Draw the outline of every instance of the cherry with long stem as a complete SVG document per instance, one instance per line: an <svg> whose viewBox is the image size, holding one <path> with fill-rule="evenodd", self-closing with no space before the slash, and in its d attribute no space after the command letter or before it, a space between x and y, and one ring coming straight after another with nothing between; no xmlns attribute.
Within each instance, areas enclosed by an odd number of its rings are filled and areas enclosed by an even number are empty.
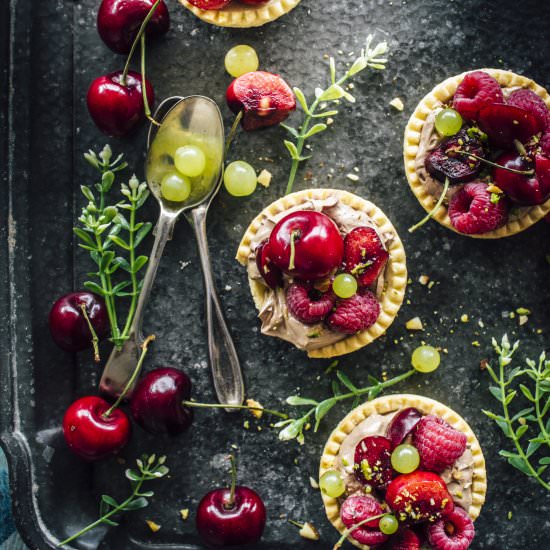
<svg viewBox="0 0 550 550"><path fill-rule="evenodd" d="M350 534L358 528L365 524L381 518L388 514L384 513L364 519L348 528L342 533L342 535L335 545L334 544L333 550L338 550L342 545Z"/></svg>
<svg viewBox="0 0 550 550"><path fill-rule="evenodd" d="M144 360L147 353L149 344L156 339L155 335L149 335L145 340L141 346L142 350L137 364L131 376L123 390L120 394L117 399L114 403L103 415L104 418L108 418L114 410L118 408L130 390L133 386L141 371Z"/></svg>
<svg viewBox="0 0 550 550"><path fill-rule="evenodd" d="M507 167L494 162L474 154L466 151L454 150L453 152L460 155L466 156L484 163L490 166L508 171L516 174L528 176L535 173L535 169L525 170L518 170Z"/></svg>

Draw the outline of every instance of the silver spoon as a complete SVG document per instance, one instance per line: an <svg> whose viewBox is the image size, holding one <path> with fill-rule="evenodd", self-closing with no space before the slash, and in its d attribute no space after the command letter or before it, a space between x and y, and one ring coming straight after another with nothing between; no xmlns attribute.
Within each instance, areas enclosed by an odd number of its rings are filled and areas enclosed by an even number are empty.
<svg viewBox="0 0 550 550"><path fill-rule="evenodd" d="M203 96L190 96L185 98L173 97L162 102L155 115L157 121L162 110L168 108L152 141L152 125L148 137L148 150L145 167L149 189L160 205L160 213L155 232L155 239L128 338L119 350L114 348L104 369L100 384L100 391L112 395L119 395L131 376L143 341L142 324L145 309L166 242L171 239L174 227L179 215L183 213L194 229L204 277L209 356L215 389L219 402L239 406L244 398L244 384L239 361L214 284L206 234L206 217L209 206L220 187L223 174L224 146L224 129L221 114L215 102ZM178 147L189 144L199 145L207 158L205 173L193 184L191 194L184 202L169 202L160 195L160 184L163 176L173 168L173 154Z"/></svg>

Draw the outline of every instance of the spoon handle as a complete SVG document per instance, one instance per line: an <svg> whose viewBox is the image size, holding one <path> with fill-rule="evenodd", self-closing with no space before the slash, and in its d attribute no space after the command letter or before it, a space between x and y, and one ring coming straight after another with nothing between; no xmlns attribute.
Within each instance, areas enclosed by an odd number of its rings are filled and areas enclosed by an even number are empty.
<svg viewBox="0 0 550 550"><path fill-rule="evenodd" d="M138 300L134 317L129 330L129 337L119 349L114 347L105 366L100 383L100 392L116 397L121 393L132 374L135 367L143 339L142 324L144 313L157 272L159 263L167 241L171 239L177 216L167 213L161 208L160 216L155 231L155 240L151 252L141 291Z"/></svg>
<svg viewBox="0 0 550 550"><path fill-rule="evenodd" d="M209 355L215 389L219 402L224 404L241 405L244 399L244 385L242 373L235 347L224 317L222 308L216 290L213 278L206 232L206 223L207 205L196 207L191 212L191 219L197 241L204 279ZM231 413L231 408L226 410Z"/></svg>

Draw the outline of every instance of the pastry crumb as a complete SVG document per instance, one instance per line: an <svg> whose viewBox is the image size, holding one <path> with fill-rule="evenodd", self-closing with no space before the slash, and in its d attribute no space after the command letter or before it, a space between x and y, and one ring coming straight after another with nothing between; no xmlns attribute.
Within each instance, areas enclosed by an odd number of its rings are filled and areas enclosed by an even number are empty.
<svg viewBox="0 0 550 550"><path fill-rule="evenodd" d="M148 526L153 533L154 533L158 532L161 528L161 525L158 524L151 520L145 520Z"/></svg>
<svg viewBox="0 0 550 550"><path fill-rule="evenodd" d="M189 509L181 509L179 513L183 521L185 521L188 519L189 515Z"/></svg>
<svg viewBox="0 0 550 550"><path fill-rule="evenodd" d="M313 524L307 522L303 524L303 525L299 532L301 537L306 539L316 541L320 539L319 533Z"/></svg>
<svg viewBox="0 0 550 550"><path fill-rule="evenodd" d="M420 318L419 317L415 317L406 322L406 328L407 330L416 331L424 330L424 327L422 322Z"/></svg>
<svg viewBox="0 0 550 550"><path fill-rule="evenodd" d="M250 410L251 414L255 417L259 419L261 418L263 414L263 410L256 410L259 409L263 409L263 406L258 402L253 399L248 399L247 398L246 403L248 407L254 407L255 409Z"/></svg>
<svg viewBox="0 0 550 550"><path fill-rule="evenodd" d="M404 104L402 100L398 97L396 97L389 102L389 105L396 109L398 111L403 111L404 109Z"/></svg>
<svg viewBox="0 0 550 550"><path fill-rule="evenodd" d="M429 276L427 275L421 275L418 280L421 285L427 285L430 280Z"/></svg>
<svg viewBox="0 0 550 550"><path fill-rule="evenodd" d="M358 175L353 173L348 173L346 176L348 179L354 182L356 182L360 179Z"/></svg>
<svg viewBox="0 0 550 550"><path fill-rule="evenodd" d="M466 314L462 314L460 318L461 322L464 323L468 323L469 321L469 316Z"/></svg>
<svg viewBox="0 0 550 550"><path fill-rule="evenodd" d="M319 483L314 478L310 476L309 478L310 484L313 489L319 489Z"/></svg>
<svg viewBox="0 0 550 550"><path fill-rule="evenodd" d="M272 179L272 174L269 170L263 169L260 173L257 178L258 183L264 187L267 188L269 187Z"/></svg>
<svg viewBox="0 0 550 550"><path fill-rule="evenodd" d="M528 316L526 315L520 315L518 321L520 326L521 326L527 323L528 319Z"/></svg>

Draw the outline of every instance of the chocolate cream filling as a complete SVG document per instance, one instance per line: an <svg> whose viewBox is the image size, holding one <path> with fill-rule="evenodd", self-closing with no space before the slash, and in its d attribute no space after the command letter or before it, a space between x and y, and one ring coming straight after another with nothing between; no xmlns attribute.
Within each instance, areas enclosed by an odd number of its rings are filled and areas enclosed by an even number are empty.
<svg viewBox="0 0 550 550"><path fill-rule="evenodd" d="M289 313L286 303L286 289L293 281L292 277L284 275L284 288L271 289L267 287L264 300L258 316L262 321L261 330L262 334L278 337L291 343L300 349L307 351L321 348L339 342L350 335L332 331L323 322L311 325L303 323ZM249 256L247 268L248 276L253 280L266 286L256 266L256 249L264 241L270 237L271 232L278 221L293 211L312 210L326 214L335 222L344 238L352 230L358 227L367 226L376 230L384 245L386 250L394 236L390 233L382 234L372 219L364 212L353 208L343 203L335 194L323 200L310 199L303 203L271 217L265 216L259 228L250 243L251 252ZM380 299L384 289L384 281L385 269L371 288L375 295Z"/></svg>

